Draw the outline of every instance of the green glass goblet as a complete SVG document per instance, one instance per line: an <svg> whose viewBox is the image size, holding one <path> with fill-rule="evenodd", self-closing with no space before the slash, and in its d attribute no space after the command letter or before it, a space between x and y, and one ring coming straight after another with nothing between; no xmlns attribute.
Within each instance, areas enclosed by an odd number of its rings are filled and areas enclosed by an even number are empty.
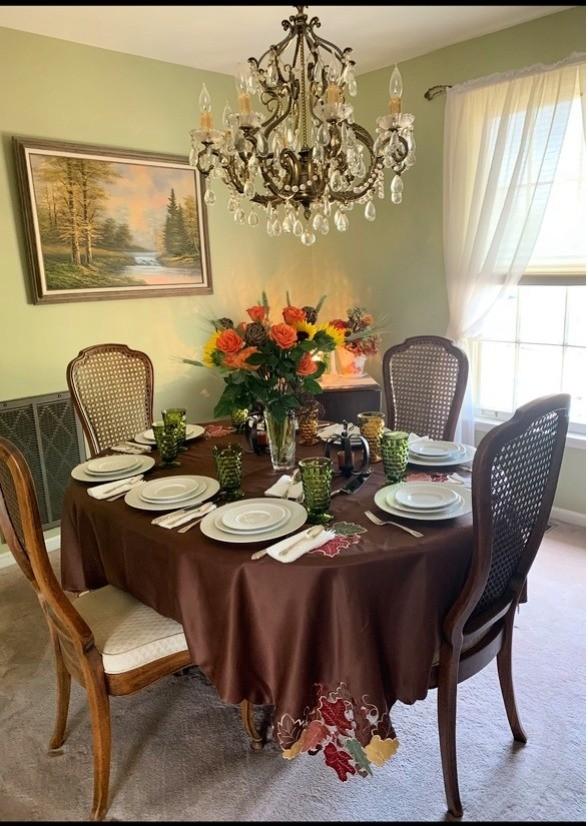
<svg viewBox="0 0 588 826"><path fill-rule="evenodd" d="M176 427L178 450L182 452L189 450L185 443L186 439L186 409L182 408L169 408L162 411L162 417L164 424L170 424Z"/></svg>
<svg viewBox="0 0 588 826"><path fill-rule="evenodd" d="M393 431L385 430L381 435L379 441L379 452L382 454L384 474L388 483L397 483L403 478L407 467L409 450L408 449L408 433L403 431Z"/></svg>
<svg viewBox="0 0 588 826"><path fill-rule="evenodd" d="M300 471L304 495L304 505L308 513L308 523L313 524L325 524L332 520L333 516L328 512L331 500L331 486L333 474L333 466L330 458L324 457L311 457L300 460L298 464Z"/></svg>
<svg viewBox="0 0 588 826"><path fill-rule="evenodd" d="M154 422L152 426L155 440L160 456L160 461L157 466L161 468L168 467L179 467L181 462L177 461L178 445L177 427L170 423L165 423L162 421Z"/></svg>
<svg viewBox="0 0 588 826"><path fill-rule="evenodd" d="M216 465L218 479L226 501L233 501L242 498L245 494L241 487L242 469L242 458L243 450L240 445L233 443L219 445L214 445L212 449Z"/></svg>

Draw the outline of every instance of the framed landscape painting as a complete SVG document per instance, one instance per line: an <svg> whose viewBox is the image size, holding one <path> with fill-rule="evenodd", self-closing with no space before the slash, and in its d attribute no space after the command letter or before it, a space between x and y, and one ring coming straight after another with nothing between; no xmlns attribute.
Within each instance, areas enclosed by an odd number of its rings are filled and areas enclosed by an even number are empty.
<svg viewBox="0 0 588 826"><path fill-rule="evenodd" d="M186 158L15 136L14 143L31 277L33 303L47 303L177 295L212 292L207 220L200 173L188 165Z"/></svg>

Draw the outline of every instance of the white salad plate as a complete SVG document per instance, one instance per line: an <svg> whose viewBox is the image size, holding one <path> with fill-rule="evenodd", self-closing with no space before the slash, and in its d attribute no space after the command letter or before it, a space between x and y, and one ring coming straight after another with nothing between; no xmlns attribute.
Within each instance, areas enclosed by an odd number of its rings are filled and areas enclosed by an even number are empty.
<svg viewBox="0 0 588 826"><path fill-rule="evenodd" d="M105 474L120 473L131 470L139 466L139 463L136 456L118 456L107 456L86 461L86 471L87 473L101 477Z"/></svg>
<svg viewBox="0 0 588 826"><path fill-rule="evenodd" d="M376 493L374 497L375 504L384 511L392 515L408 519L422 521L437 521L450 519L469 514L472 509L472 492L463 485L437 482L432 484L437 484L445 488L453 490L458 496L458 501L455 505L434 511L409 511L391 504L389 497L395 494L397 489L407 483L399 483L382 487ZM428 485L431 483L423 483L415 482L410 485Z"/></svg>
<svg viewBox="0 0 588 826"><path fill-rule="evenodd" d="M172 476L152 480L144 484L141 489L141 498L147 502L158 503L164 503L180 501L187 499L193 498L198 495L205 489L206 485L198 476Z"/></svg>
<svg viewBox="0 0 588 826"><path fill-rule="evenodd" d="M135 435L134 439L138 444L155 445L155 440L152 427L149 429ZM186 441L192 440L202 436L205 432L205 428L199 425L193 424L186 424Z"/></svg>
<svg viewBox="0 0 588 826"><path fill-rule="evenodd" d="M141 492L145 485L150 483L144 483L136 485L127 492L124 501L130 506L141 510L152 511L162 511L195 506L208 499L217 493L220 487L219 481L210 477L200 476L194 476L193 478L203 482L205 486L203 490L195 495L181 500L154 502L147 501L142 498Z"/></svg>
<svg viewBox="0 0 588 826"><path fill-rule="evenodd" d="M465 450L464 446L454 442L426 439L420 439L409 443L409 453L420 458L426 458L441 459L465 454Z"/></svg>
<svg viewBox="0 0 588 826"><path fill-rule="evenodd" d="M412 465L428 467L446 467L456 465L466 464L472 461L476 452L476 448L468 445L462 445L463 451L453 456L443 457L433 457L417 456L411 453L409 448L408 464Z"/></svg>
<svg viewBox="0 0 588 826"><path fill-rule="evenodd" d="M398 503L405 508L422 511L445 508L455 504L459 500L456 492L437 483L407 482L397 489L393 496L389 496L387 501L393 506Z"/></svg>
<svg viewBox="0 0 588 826"><path fill-rule="evenodd" d="M86 469L88 462L84 462L74 467L71 472L71 477L78 481L94 483L109 481L113 481L144 473L151 469L156 462L153 458L146 456L131 457L137 462L129 469L115 473L103 473L99 475L89 473Z"/></svg>
<svg viewBox="0 0 588 826"><path fill-rule="evenodd" d="M215 527L220 531L226 534L242 536L249 536L253 534L261 538L270 531L274 531L286 523L290 518L290 514L288 511L285 516L278 522L271 526L259 528L253 531L244 531L228 527L222 523L222 515L215 520Z"/></svg>
<svg viewBox="0 0 588 826"><path fill-rule="evenodd" d="M234 544L265 542L285 536L301 528L307 520L307 511L303 506L291 500L280 501L280 506L284 507L288 512L286 520L268 529L244 532L233 533L227 530L223 522L224 516L232 510L241 508L247 503L253 510L268 504L267 499L263 498L228 503L206 515L200 524L200 528L203 534L218 541ZM217 523L223 524L223 528L218 527Z"/></svg>
<svg viewBox="0 0 588 826"><path fill-rule="evenodd" d="M243 533L262 531L276 527L286 521L289 517L289 512L283 505L266 501L260 505L252 505L247 502L243 502L240 507L235 507L224 512L220 520L222 526L236 532Z"/></svg>

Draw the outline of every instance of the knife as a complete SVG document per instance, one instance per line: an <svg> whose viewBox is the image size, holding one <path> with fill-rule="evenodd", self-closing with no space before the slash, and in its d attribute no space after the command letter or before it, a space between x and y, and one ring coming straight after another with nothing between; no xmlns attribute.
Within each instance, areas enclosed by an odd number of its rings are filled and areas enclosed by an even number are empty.
<svg viewBox="0 0 588 826"><path fill-rule="evenodd" d="M338 489L331 493L331 498L339 494L344 494L349 495L356 491L363 483L369 477L370 473L365 473L354 477L344 486Z"/></svg>

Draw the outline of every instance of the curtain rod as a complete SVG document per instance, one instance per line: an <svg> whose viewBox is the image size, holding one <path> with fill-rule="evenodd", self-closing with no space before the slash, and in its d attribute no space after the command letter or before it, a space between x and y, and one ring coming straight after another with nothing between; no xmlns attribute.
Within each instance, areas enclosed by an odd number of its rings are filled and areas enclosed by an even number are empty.
<svg viewBox="0 0 588 826"><path fill-rule="evenodd" d="M447 84L445 85L438 85L428 88L424 94L425 98L430 101L435 97L446 92L447 89L452 88L453 85Z"/></svg>

